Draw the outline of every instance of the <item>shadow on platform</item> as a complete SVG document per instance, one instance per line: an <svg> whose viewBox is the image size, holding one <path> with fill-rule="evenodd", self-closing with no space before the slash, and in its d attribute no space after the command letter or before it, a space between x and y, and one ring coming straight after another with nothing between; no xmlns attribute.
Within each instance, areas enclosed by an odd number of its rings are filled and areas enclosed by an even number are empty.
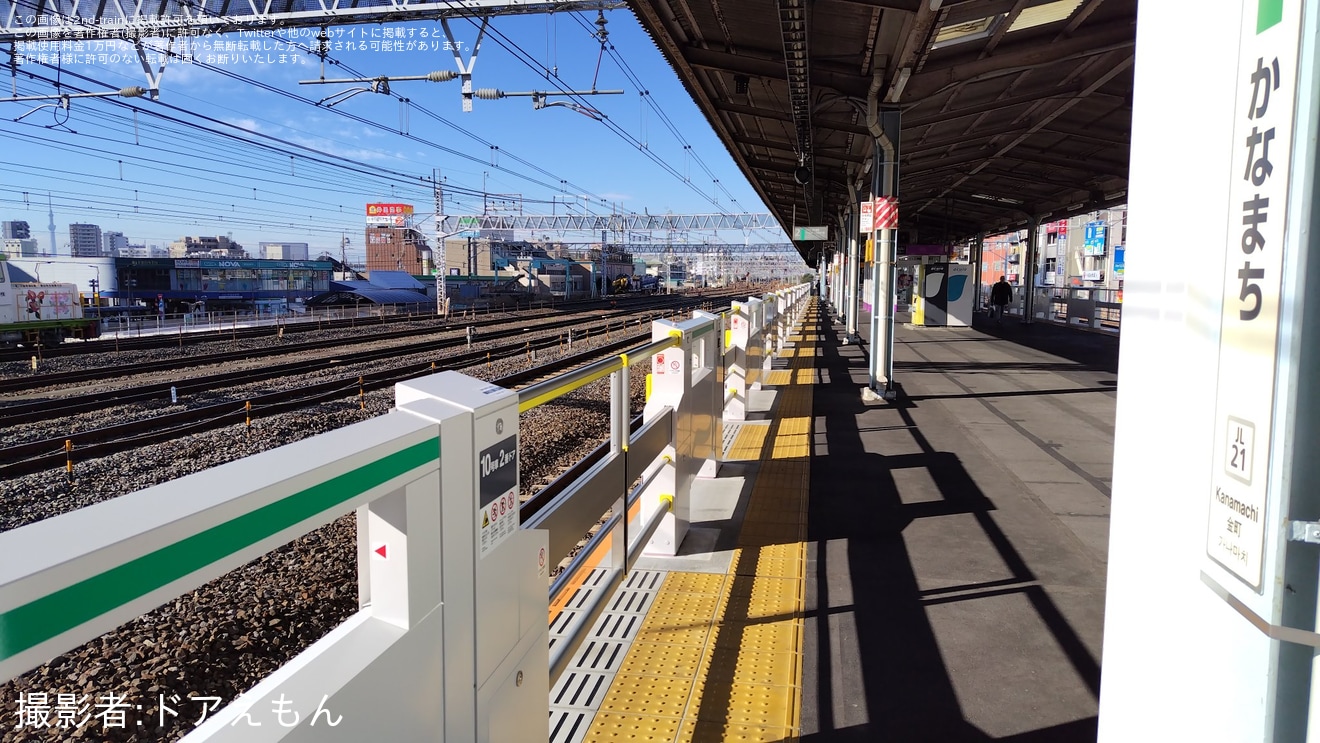
<svg viewBox="0 0 1320 743"><path fill-rule="evenodd" d="M832 382L816 386L808 530L807 594L801 742L820 743L841 741L1070 743L1095 739L1100 676L1096 595L1103 596L1103 577L1054 523L1013 492L1016 485L939 410L917 416L916 402L941 399L1050 395L1108 388L1027 390L986 393L901 395L898 405L864 403L858 394L866 379L862 349L839 345L840 329L822 322L816 362ZM904 363L898 366L906 373L943 371L984 374L1071 370L1073 365L1046 363ZM980 328L975 329L1026 345L1061 328ZM1049 350L1084 364L1105 364L1105 355L1074 342L1054 343ZM993 341L986 336L925 339L918 330L912 343ZM1079 617L1093 641L1090 645L1076 626Z"/></svg>

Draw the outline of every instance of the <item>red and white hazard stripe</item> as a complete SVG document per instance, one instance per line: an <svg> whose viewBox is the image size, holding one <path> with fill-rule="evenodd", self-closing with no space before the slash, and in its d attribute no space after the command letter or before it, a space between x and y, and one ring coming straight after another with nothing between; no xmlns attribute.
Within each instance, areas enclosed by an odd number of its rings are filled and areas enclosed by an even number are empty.
<svg viewBox="0 0 1320 743"><path fill-rule="evenodd" d="M875 229L896 229L898 225L898 199L891 197L876 197L874 204L874 223Z"/></svg>

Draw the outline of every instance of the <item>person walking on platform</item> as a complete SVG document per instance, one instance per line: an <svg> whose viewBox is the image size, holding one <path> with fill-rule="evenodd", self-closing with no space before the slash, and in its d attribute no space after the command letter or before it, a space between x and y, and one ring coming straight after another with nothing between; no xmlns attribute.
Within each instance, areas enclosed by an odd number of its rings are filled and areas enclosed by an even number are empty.
<svg viewBox="0 0 1320 743"><path fill-rule="evenodd" d="M1012 300L1012 286L1005 280L1005 276L1001 276L998 282L993 285L991 292L992 315L997 318L998 324L1002 325L1005 308Z"/></svg>

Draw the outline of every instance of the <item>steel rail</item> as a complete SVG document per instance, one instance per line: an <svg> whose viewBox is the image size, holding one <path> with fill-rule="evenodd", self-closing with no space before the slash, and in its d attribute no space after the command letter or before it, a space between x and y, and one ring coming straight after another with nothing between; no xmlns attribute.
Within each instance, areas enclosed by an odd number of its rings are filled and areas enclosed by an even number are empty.
<svg viewBox="0 0 1320 743"><path fill-rule="evenodd" d="M34 388L119 377L135 373L149 373L184 368L330 348L346 345L344 338L320 340L286 346L225 352L214 354L118 365L53 374L17 376L0 380L0 392L20 390L27 391ZM607 310L596 318L612 318L629 316L642 309L671 309L685 306L693 300L668 298L655 305ZM508 318L472 323L473 328L532 320L546 320L546 324L562 323L567 319L562 314L553 312L537 316ZM359 342L363 343L443 332L431 327L401 331L362 338ZM433 341L441 348L448 340ZM455 325L445 330L459 330Z"/></svg>
<svg viewBox="0 0 1320 743"><path fill-rule="evenodd" d="M243 339L277 336L282 329L285 335L325 330L348 329L366 325L377 326L437 319L433 313L404 315L388 315L372 317L355 317L331 320L293 322L232 329L220 327L208 331L182 333L183 345L212 342L220 338ZM128 336L116 338L104 332L100 338L80 343L67 343L56 346L25 347L14 349L0 349L0 362L15 361L26 362L34 355L47 358L177 347L180 341L179 334L156 334L145 336ZM558 303L554 308L529 310L538 314L516 316L526 318L548 317L566 311L581 312L608 307L608 300L593 299ZM453 317L441 322L437 327L450 329L467 325L480 325L511 320L510 312L500 312L503 316L465 322L456 322L460 318Z"/></svg>
<svg viewBox="0 0 1320 743"><path fill-rule="evenodd" d="M448 350L466 344L466 339L460 336L421 343L411 346L363 351L349 355L289 362L252 369L221 373L55 399L45 399L0 406L0 428L53 419L119 405L169 398L171 391L182 394L216 390L278 377L313 373L327 369L394 358L404 355ZM481 337L482 341L497 340L541 330L554 323L524 327L527 323L512 323L516 327L487 333ZM588 328L594 332L605 326L593 325ZM246 359L239 351L235 358Z"/></svg>
<svg viewBox="0 0 1320 743"><path fill-rule="evenodd" d="M302 386L297 389L267 393L243 402L231 401L19 445L0 450L0 477L18 476L65 465L76 452L76 460L86 460L244 421L251 415L266 416L295 410L323 402L389 387L400 381L447 369L454 369L519 355L530 349L547 348L558 343L556 338L534 342L510 344L501 348L460 354L435 365L416 363L364 375L355 375ZM612 354L640 339L634 336L497 379L494 383L509 387L523 384L606 353Z"/></svg>

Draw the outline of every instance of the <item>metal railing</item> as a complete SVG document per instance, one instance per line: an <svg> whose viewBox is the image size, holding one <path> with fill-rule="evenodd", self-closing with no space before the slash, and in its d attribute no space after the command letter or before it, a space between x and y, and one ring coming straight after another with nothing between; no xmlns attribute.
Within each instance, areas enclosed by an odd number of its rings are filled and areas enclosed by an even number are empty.
<svg viewBox="0 0 1320 743"><path fill-rule="evenodd" d="M1051 287L1041 287L1034 290L1034 319L1076 328L1087 329L1116 334L1120 332L1122 312L1122 291L1101 288ZM1006 310L1006 315L1020 317L1024 315L1025 296L1019 290Z"/></svg>

